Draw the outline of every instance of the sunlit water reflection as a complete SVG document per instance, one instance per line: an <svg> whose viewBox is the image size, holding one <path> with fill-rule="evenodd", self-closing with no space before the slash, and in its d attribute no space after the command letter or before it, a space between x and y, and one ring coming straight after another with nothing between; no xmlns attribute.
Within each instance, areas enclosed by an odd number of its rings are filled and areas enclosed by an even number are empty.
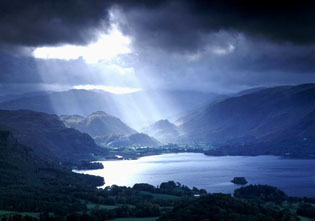
<svg viewBox="0 0 315 221"><path fill-rule="evenodd" d="M114 184L122 186L132 186L136 183L149 183L153 185L158 185L162 182L172 180L176 181L191 187L203 188L210 192L215 192L232 193L234 189L240 187L231 183L232 178L236 176L245 176L250 184L266 184L279 187L290 195L303 196L315 196L315 160L291 159L284 159L274 156L259 156L255 157L239 156L235 156L213 157L198 153L180 153L178 154L168 154L144 157L137 160L129 160L101 161L105 168L101 170L96 170L78 171L87 174L96 175L104 177L106 183L105 186L109 186Z"/></svg>

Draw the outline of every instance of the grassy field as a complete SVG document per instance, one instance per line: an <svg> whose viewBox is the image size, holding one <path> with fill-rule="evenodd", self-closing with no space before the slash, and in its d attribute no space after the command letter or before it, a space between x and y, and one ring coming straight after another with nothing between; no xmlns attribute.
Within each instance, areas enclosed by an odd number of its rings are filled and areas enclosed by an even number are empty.
<svg viewBox="0 0 315 221"><path fill-rule="evenodd" d="M114 209L120 207L116 205L105 205L99 204L89 203L86 205L89 210L92 209L96 208L96 207L100 209Z"/></svg>
<svg viewBox="0 0 315 221"><path fill-rule="evenodd" d="M297 213L296 212L299 206L299 203L282 203L282 206L281 204L280 208L284 208L289 210L293 213ZM310 221L313 219L301 216L298 217L302 220L300 221Z"/></svg>
<svg viewBox="0 0 315 221"><path fill-rule="evenodd" d="M154 198L156 198L168 200L175 200L180 198L177 196L165 194L152 194Z"/></svg>
<svg viewBox="0 0 315 221"><path fill-rule="evenodd" d="M0 217L5 216L18 215L27 216L31 216L37 218L39 218L40 214L40 213L23 212L17 212L4 210L0 210Z"/></svg>
<svg viewBox="0 0 315 221"><path fill-rule="evenodd" d="M148 192L144 191L141 191L141 194L146 195L150 195L154 197L154 198L168 200L175 200L180 198L177 196L165 194L153 193Z"/></svg>
<svg viewBox="0 0 315 221"><path fill-rule="evenodd" d="M121 206L127 206L131 208L132 208L136 207L134 205L124 204L109 205L97 204L90 202L86 204L86 205L89 210L92 209L96 208L97 206L100 209L113 209L117 208Z"/></svg>
<svg viewBox="0 0 315 221"><path fill-rule="evenodd" d="M312 221L312 219L310 218L299 216L300 220L303 221Z"/></svg>
<svg viewBox="0 0 315 221"><path fill-rule="evenodd" d="M148 218L119 218L111 220L112 221L155 221L159 218L157 217L150 217Z"/></svg>

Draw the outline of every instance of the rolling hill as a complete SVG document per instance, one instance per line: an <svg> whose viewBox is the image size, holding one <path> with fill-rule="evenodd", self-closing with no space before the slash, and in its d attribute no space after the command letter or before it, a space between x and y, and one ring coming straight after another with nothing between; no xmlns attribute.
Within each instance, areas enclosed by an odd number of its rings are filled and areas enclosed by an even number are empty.
<svg viewBox="0 0 315 221"><path fill-rule="evenodd" d="M177 126L171 123L167 120L160 120L151 125L150 126L143 129L142 132L147 134L157 139L162 142L166 143L171 142L175 142L178 136L179 136L179 132Z"/></svg>
<svg viewBox="0 0 315 221"><path fill-rule="evenodd" d="M143 91L127 94L114 94L98 90L68 90L70 91L42 93L30 93L26 95L4 97L0 99L0 109L13 110L25 109L59 115L80 115L85 117L96 111L103 111L111 115L120 119L125 122L133 128L140 129L153 123L161 119L176 119L180 116L184 115L207 103L218 95L212 94L193 91L177 90L153 90Z"/></svg>
<svg viewBox="0 0 315 221"><path fill-rule="evenodd" d="M160 142L144 133L134 133L136 134L126 135L121 135L115 134L107 136L101 137L96 137L95 140L98 145L105 147L135 147L133 146L141 147L145 146L146 147L154 147L160 145Z"/></svg>
<svg viewBox="0 0 315 221"><path fill-rule="evenodd" d="M118 134L127 135L132 134L137 132L131 128L124 123L119 119L108 114L102 111L97 111L87 116L86 118L82 116L78 115L61 115L60 118L65 124L67 127L74 128L84 133L86 133L93 137L102 136L107 136L113 134Z"/></svg>
<svg viewBox="0 0 315 221"><path fill-rule="evenodd" d="M93 139L88 134L82 133L75 129L67 128L58 116L49 114L25 110L13 111L0 110L0 130L4 130L11 131L15 138L22 144L30 147L34 153L41 159L54 160L60 161L64 163L73 163L84 159L86 160L93 159L92 155L104 154L104 150L96 145Z"/></svg>
<svg viewBox="0 0 315 221"><path fill-rule="evenodd" d="M253 93L246 94L242 96L228 98L222 101L210 104L194 116L189 118L189 121L185 122L181 127L185 134L186 140L190 140L211 143L220 146L230 145L234 146L241 145L250 145L268 149L267 146L278 146L274 151L282 146L297 146L302 143L304 145L306 141L310 141L315 137L313 132L314 124L315 84L304 84L295 86L285 86L263 89ZM292 148L282 148L283 150L278 152L284 153L285 151L292 152ZM308 147L310 151L313 144L309 142ZM310 155L313 152L309 151Z"/></svg>

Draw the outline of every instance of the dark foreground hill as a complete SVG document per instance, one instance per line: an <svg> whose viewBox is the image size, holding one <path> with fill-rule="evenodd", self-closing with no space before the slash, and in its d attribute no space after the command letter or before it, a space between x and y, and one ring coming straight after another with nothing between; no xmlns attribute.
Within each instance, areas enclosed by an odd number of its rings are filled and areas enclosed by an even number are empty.
<svg viewBox="0 0 315 221"><path fill-rule="evenodd" d="M39 185L56 183L70 185L85 185L94 187L103 183L102 178L77 174L75 174L58 165L58 163L47 159L42 159L37 156L30 147L20 144L10 131L0 131L0 165L1 163L0 172L0 186L2 187L14 185L14 186L25 185ZM87 178L84 182L84 177L88 177L90 180L89 182ZM94 178L95 183L91 182Z"/></svg>
<svg viewBox="0 0 315 221"><path fill-rule="evenodd" d="M53 211L62 213L62 210L66 211L70 211L81 205L79 200L72 199L65 195L65 191L70 191L76 189L93 189L97 186L103 184L103 178L87 175L75 174L49 159L41 159L33 152L31 148L21 144L14 137L10 131L0 131L0 210L29 211L39 211L37 212Z"/></svg>
<svg viewBox="0 0 315 221"><path fill-rule="evenodd" d="M92 159L94 155L105 154L104 150L96 145L93 139L87 134L82 133L74 129L65 127L64 123L57 117L59 116L25 110L11 111L0 110L0 129L11 131L19 142L30 147L34 154L43 159L52 159L63 162L72 163L85 159L85 160Z"/></svg>
<svg viewBox="0 0 315 221"><path fill-rule="evenodd" d="M163 221L172 220L183 221L206 220L298 220L298 218L293 216L288 213L275 210L269 210L265 208L257 206L258 205L248 203L248 202L233 198L232 196L224 194L212 194L210 195L204 196L199 199L189 202L183 202L175 207L173 211L163 216L158 220Z"/></svg>
<svg viewBox="0 0 315 221"><path fill-rule="evenodd" d="M240 151L246 152L250 151L254 155L256 150L260 154L272 153L283 154L289 154L301 152L301 155L313 155L315 150L313 149L315 137L314 116L315 94L315 84L305 84L296 86L285 86L263 89L256 92L237 97L228 98L222 101L211 104L181 126L181 128L186 134L186 139L195 141L211 143L216 146L230 146L229 150L235 150L234 154ZM240 149L245 146L252 146L247 148ZM229 154L227 148L225 154Z"/></svg>

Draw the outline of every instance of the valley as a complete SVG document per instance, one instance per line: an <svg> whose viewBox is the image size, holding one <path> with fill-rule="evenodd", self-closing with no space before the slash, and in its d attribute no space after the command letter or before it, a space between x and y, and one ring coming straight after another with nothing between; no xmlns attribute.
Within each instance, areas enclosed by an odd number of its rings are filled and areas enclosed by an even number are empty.
<svg viewBox="0 0 315 221"><path fill-rule="evenodd" d="M264 216L271 216L273 220L278 216L307 219L313 212L313 174L312 170L314 161L313 136L313 84L304 85L255 89L212 101L172 122L166 119L160 120L141 129L136 130L120 119L101 110L96 110L88 115L59 115L28 110L0 110L1 148L1 169L0 208L4 217L29 217L29 219L58 220L64 217L75 219L82 217L101 219L153 217L152 219L166 220L173 216L180 216L176 212L187 205L183 202L187 200L193 205L201 200L205 206L208 198L214 198L218 204L221 200L233 204L239 199L239 186L229 182L236 176L245 176L250 183L243 188L266 186L253 191L263 191L271 185L285 191L285 200L276 196L273 203L258 197L253 201L255 205L264 208L260 213ZM243 199L244 207L250 206L253 199ZM243 216L239 208L235 208L237 216ZM168 179L185 184L171 183L167 184ZM165 185L173 185L170 190L163 189ZM28 96L20 99L34 99ZM279 100L270 99L276 95Z"/></svg>
<svg viewBox="0 0 315 221"><path fill-rule="evenodd" d="M315 1L180 0L0 0L0 221L248 221L315 221Z"/></svg>

